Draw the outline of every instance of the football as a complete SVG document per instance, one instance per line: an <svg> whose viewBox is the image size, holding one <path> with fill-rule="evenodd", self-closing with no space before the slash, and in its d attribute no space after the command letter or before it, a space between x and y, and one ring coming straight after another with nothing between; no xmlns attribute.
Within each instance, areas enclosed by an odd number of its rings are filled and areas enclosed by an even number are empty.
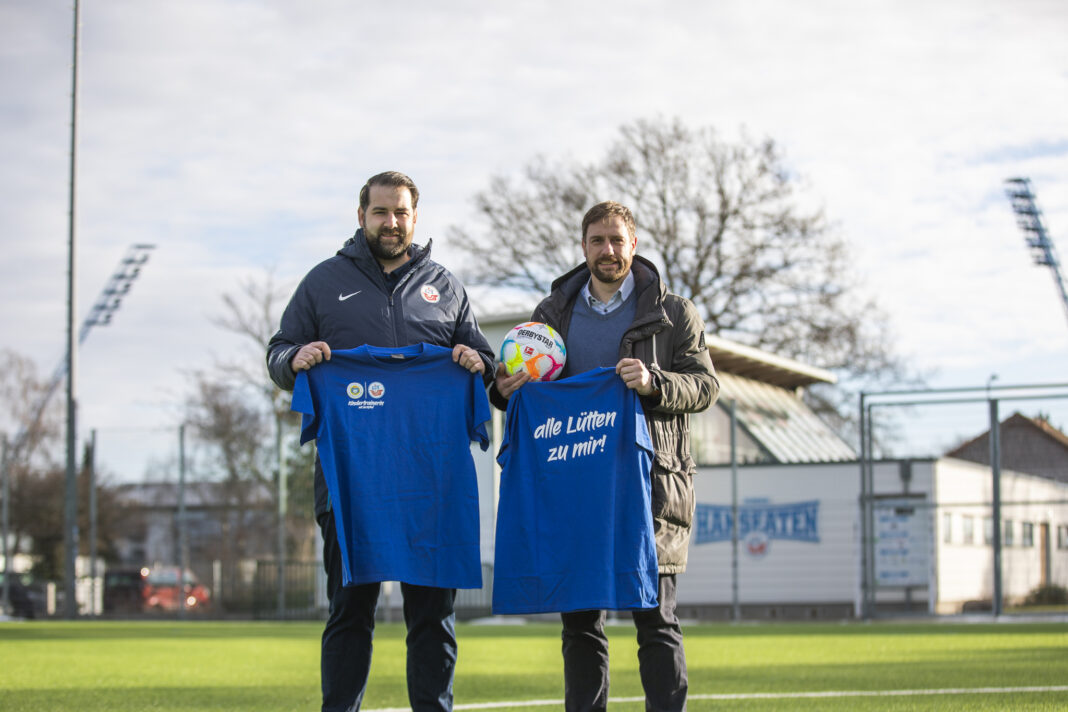
<svg viewBox="0 0 1068 712"><path fill-rule="evenodd" d="M528 372L533 380L545 381L557 378L562 370L566 360L566 349L563 340L558 332L546 324L539 322L527 322L513 327L506 335L501 345L499 357L509 374L514 374L521 370Z"/></svg>

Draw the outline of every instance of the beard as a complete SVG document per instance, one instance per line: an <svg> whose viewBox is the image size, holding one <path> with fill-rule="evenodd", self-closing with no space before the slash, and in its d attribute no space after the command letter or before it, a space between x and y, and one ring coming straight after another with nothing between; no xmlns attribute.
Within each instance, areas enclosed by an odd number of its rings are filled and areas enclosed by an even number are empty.
<svg viewBox="0 0 1068 712"><path fill-rule="evenodd" d="M406 253L411 244L412 234L397 228L389 229L381 228L375 232L365 231L367 241L373 255L377 258L384 260L392 260ZM383 237L394 238L383 242Z"/></svg>
<svg viewBox="0 0 1068 712"><path fill-rule="evenodd" d="M589 266L592 275L599 281L603 283L609 284L617 282L623 279L626 275L629 269L630 263L623 260L617 260L610 262L596 262Z"/></svg>

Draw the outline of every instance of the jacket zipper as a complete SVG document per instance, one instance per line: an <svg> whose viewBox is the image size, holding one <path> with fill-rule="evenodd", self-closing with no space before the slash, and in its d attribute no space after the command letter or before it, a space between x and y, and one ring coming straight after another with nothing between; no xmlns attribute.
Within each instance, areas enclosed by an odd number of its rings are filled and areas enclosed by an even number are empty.
<svg viewBox="0 0 1068 712"><path fill-rule="evenodd" d="M390 322L393 334L393 343L395 347L403 346L408 344L401 344L398 336L397 319L394 300L394 295L399 293L402 294L404 289L409 281L413 278L413 274L422 266L418 265L413 265L397 284L395 289L388 294L388 301Z"/></svg>

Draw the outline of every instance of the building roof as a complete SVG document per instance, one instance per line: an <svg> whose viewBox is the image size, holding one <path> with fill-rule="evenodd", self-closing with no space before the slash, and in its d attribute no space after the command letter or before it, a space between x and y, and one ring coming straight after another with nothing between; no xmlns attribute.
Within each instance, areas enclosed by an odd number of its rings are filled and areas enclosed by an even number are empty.
<svg viewBox="0 0 1068 712"><path fill-rule="evenodd" d="M1068 482L1068 435L1053 426L1045 418L1031 418L1017 412L1000 423L1000 458L1002 466L1016 471L1028 473ZM946 453L946 456L975 462L986 465L990 465L990 442L988 430Z"/></svg>
<svg viewBox="0 0 1068 712"><path fill-rule="evenodd" d="M856 453L793 392L773 384L759 381L754 377L739 376L725 370L718 374L721 385L719 407L726 409L733 399L739 425L753 437L777 463L833 462L856 460Z"/></svg>
<svg viewBox="0 0 1068 712"><path fill-rule="evenodd" d="M1039 429L1040 431L1054 442L1062 446L1068 455L1068 435L1053 426L1044 418L1027 418L1016 412L1009 420L1018 416Z"/></svg>
<svg viewBox="0 0 1068 712"><path fill-rule="evenodd" d="M719 337L706 334L706 343L713 362L718 372L724 372L748 378L789 389L793 389L817 383L835 383L837 379L831 372Z"/></svg>
<svg viewBox="0 0 1068 712"><path fill-rule="evenodd" d="M237 505L259 509L269 509L273 506L274 494L266 483L249 481L233 483L206 481L192 481L185 484L183 496L184 506L190 509L227 508ZM121 483L116 488L120 501L126 506L148 509L160 509L171 510L177 508L179 488L177 484L172 482Z"/></svg>

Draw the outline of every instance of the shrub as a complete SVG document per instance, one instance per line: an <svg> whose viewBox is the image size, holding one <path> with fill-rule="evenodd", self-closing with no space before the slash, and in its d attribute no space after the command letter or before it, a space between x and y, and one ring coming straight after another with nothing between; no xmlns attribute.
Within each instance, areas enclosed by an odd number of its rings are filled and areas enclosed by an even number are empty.
<svg viewBox="0 0 1068 712"><path fill-rule="evenodd" d="M1030 592L1025 599L1023 605L1027 606L1050 605L1063 605L1068 604L1068 588L1053 584L1050 584L1037 587Z"/></svg>

